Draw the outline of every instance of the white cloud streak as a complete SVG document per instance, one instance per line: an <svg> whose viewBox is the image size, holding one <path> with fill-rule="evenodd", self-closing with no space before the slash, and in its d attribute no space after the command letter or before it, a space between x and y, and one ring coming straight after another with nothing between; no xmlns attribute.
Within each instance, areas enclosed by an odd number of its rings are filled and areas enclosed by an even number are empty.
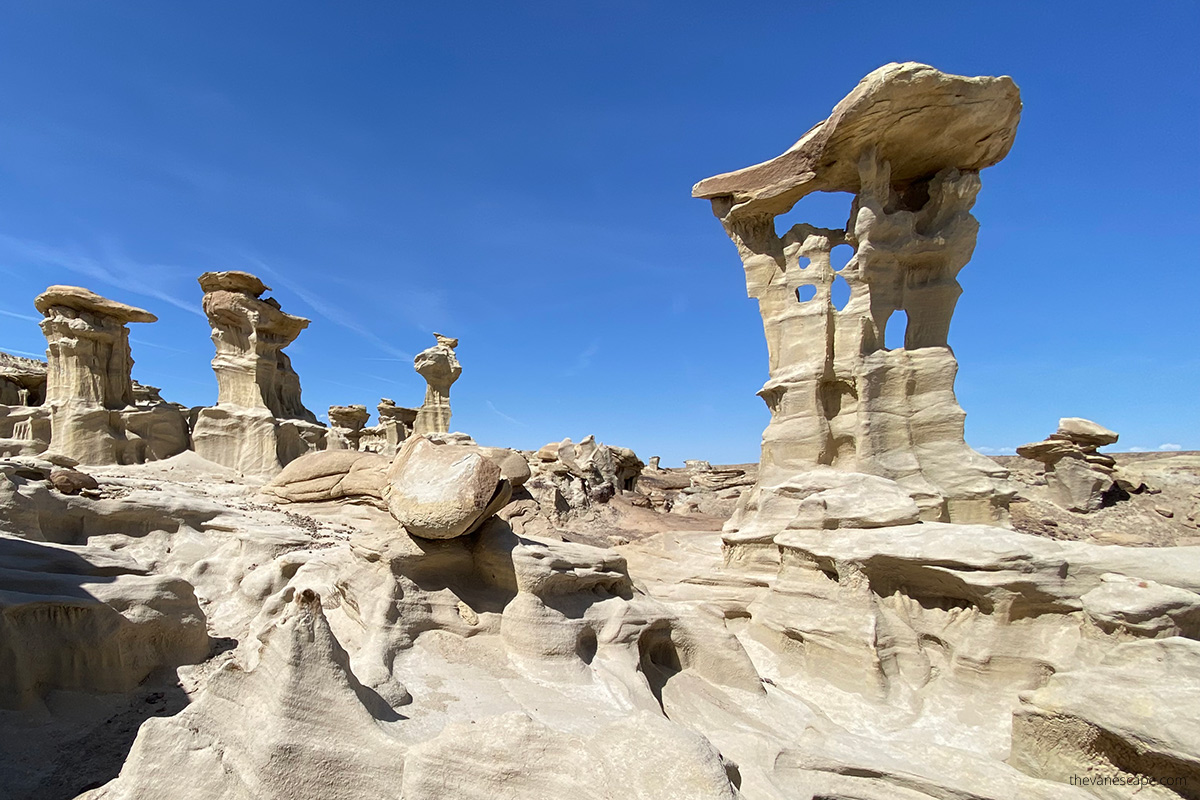
<svg viewBox="0 0 1200 800"><path fill-rule="evenodd" d="M318 314L326 319L363 337L398 360L412 360L414 356L395 347L361 323L356 315L312 293L287 279L260 259L244 253L242 257L253 264L260 271L269 276L272 282L277 284L293 294Z"/></svg>
<svg viewBox="0 0 1200 800"><path fill-rule="evenodd" d="M486 403L490 410L503 419L511 423L522 427L526 427L526 424L502 412L495 406L491 400L487 400Z"/></svg>
<svg viewBox="0 0 1200 800"><path fill-rule="evenodd" d="M198 301L180 298L168 291L162 278L179 276L187 271L180 267L136 262L116 252L108 251L98 258L76 249L65 249L0 233L0 252L5 257L26 262L57 267L82 275L92 280L136 294L156 299L192 314L205 317Z"/></svg>

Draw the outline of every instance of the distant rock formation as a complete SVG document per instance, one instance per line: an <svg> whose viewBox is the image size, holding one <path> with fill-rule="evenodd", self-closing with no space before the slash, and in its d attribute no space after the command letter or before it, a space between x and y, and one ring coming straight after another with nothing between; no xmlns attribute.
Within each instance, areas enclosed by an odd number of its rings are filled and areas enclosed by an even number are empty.
<svg viewBox="0 0 1200 800"><path fill-rule="evenodd" d="M202 305L211 325L216 354L212 362L218 385L218 404L199 411L193 432L194 448L204 458L247 474L272 474L302 454L325 448L325 428L317 423L315 415L302 405L300 380L284 350L310 323L307 319L284 313L275 299L260 297L269 289L259 278L243 271L205 272L198 280L205 293Z"/></svg>
<svg viewBox="0 0 1200 800"><path fill-rule="evenodd" d="M1119 437L1117 433L1086 419L1078 418L1061 418L1056 432L1043 441L1023 445L1017 448L1017 454L1025 458L1042 463L1045 467L1045 479L1057 504L1069 510L1083 512L1095 511L1102 507L1104 496L1114 485L1115 460L1110 456L1097 452L1098 447L1116 443Z"/></svg>
<svg viewBox="0 0 1200 800"><path fill-rule="evenodd" d="M462 370L454 351L460 340L435 333L436 345L418 354L414 360L414 368L428 383L424 402L414 420L412 429L413 433L448 433L451 416L450 397L450 387L461 375Z"/></svg>
<svg viewBox="0 0 1200 800"><path fill-rule="evenodd" d="M420 409L397 406L390 398L382 398L377 408L378 424L364 429L360 441L360 449L394 456L401 444L413 434L413 426Z"/></svg>
<svg viewBox="0 0 1200 800"><path fill-rule="evenodd" d="M964 413L955 400L953 387L957 364L946 337L960 288L955 276L973 254L978 224L970 211L980 187L979 171L1002 160L1013 143L1021 109L1018 89L1009 77L955 77L919 63L890 64L871 73L822 121L781 156L761 164L699 182L692 196L708 199L743 260L749 295L758 299L768 344L770 376L760 393L771 411L771 421L763 435L760 480L728 525L730 531L749 529L765 505L774 505L777 518L804 499L782 486L799 473L823 466L896 481L920 506L922 519L961 522L1004 522L1010 495L1003 480L1007 472L964 444ZM780 234L773 221L815 190L854 194L847 228L830 230L801 223ZM902 347L885 347L885 328L897 324L897 311L908 315ZM841 270L834 268L831 252L845 244L854 254ZM843 309L834 304L834 284L844 282L850 295Z"/></svg>
<svg viewBox="0 0 1200 800"><path fill-rule="evenodd" d="M351 405L347 406L330 406L328 413L330 428L326 438L327 449L334 450L358 450L363 429L369 418L369 413L364 405Z"/></svg>
<svg viewBox="0 0 1200 800"><path fill-rule="evenodd" d="M132 322L150 323L158 319L148 311L104 298L88 290L71 286L51 286L35 299L35 308L45 316L40 326L48 341L48 358L44 404L49 412L51 445L55 451L84 464L126 464L170 457L188 448L187 425L178 409L163 402L145 402L138 408L131 372L133 363L126 324Z"/></svg>
<svg viewBox="0 0 1200 800"><path fill-rule="evenodd" d="M41 360L16 356L0 352L0 454L6 455L37 454L45 451L49 445L50 437L49 409L44 407L47 377L47 363Z"/></svg>

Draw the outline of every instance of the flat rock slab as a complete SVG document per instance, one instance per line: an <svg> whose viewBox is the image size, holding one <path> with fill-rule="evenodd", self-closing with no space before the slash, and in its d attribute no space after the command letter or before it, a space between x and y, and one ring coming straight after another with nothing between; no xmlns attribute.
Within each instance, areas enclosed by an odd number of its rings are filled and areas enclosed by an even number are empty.
<svg viewBox="0 0 1200 800"><path fill-rule="evenodd" d="M875 145L878 156L890 162L892 181L898 183L927 177L947 166L976 171L1002 161L1013 144L1021 110L1018 88L1010 77L969 77L946 74L924 64L908 62L887 64L866 76L848 96L835 106L829 118L813 127L785 153L767 162L703 180L693 188L693 197L710 199L728 196L740 213L784 213L803 196L815 191L859 191L858 160L867 148Z"/></svg>

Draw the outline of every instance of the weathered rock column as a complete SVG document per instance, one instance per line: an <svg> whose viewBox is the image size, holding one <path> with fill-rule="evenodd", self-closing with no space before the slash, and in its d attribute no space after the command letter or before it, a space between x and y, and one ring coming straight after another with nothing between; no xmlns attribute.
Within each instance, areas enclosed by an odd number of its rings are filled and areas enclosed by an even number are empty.
<svg viewBox="0 0 1200 800"><path fill-rule="evenodd" d="M426 396L413 424L413 433L417 434L441 432L448 432L451 417L450 398L450 387L461 375L462 369L454 353L459 340L434 333L438 344L419 353L414 360L414 368L427 382Z"/></svg>
<svg viewBox="0 0 1200 800"><path fill-rule="evenodd" d="M48 362L45 395L50 414L52 449L85 464L136 463L151 458L164 458L182 451L187 445L186 429L178 413L165 423L169 431L159 436L158 447L149 447L146 440L128 426L126 416L136 411L131 372L133 363L126 324L132 322L153 322L158 319L148 311L113 301L79 287L53 285L35 299L35 308L45 316L39 325L47 339Z"/></svg>
<svg viewBox="0 0 1200 800"><path fill-rule="evenodd" d="M327 449L358 450L363 429L369 418L369 413L364 405L351 405L347 406L330 406L328 414L330 425L330 429L327 435Z"/></svg>
<svg viewBox="0 0 1200 800"><path fill-rule="evenodd" d="M972 255L979 223L969 214L980 186L978 171L1003 159L1014 139L1021 108L1018 89L1009 78L949 76L923 64L890 64L868 75L830 114L784 154L768 162L699 182L692 196L708 199L737 247L746 272L748 294L759 301L768 346L769 378L760 393L773 415L763 436L760 477L727 526L728 532L751 529L768 536L786 526L831 528L864 525L861 508L852 520L840 520L832 502L813 502L801 520L795 515L806 498L825 491L845 492L835 472L863 473L892 480L919 505L922 519L961 522L1003 522L1011 494L1003 480L1005 471L964 444L964 414L953 393L957 364L946 337L960 289L956 276ZM826 229L800 223L780 235L774 219L816 190L854 194L846 229ZM900 311L908 318L901 348L885 348L885 330ZM845 244L855 252L843 269L833 267L832 251ZM833 287L838 280L846 283L850 298L840 310L833 301ZM910 515L882 513L869 524L890 524ZM902 508L886 491L879 507ZM827 477L796 482L801 474L818 472Z"/></svg>
<svg viewBox="0 0 1200 800"><path fill-rule="evenodd" d="M252 274L237 271L203 273L198 280L205 293L202 305L211 325L216 354L211 362L218 382L218 403L199 412L193 433L196 451L205 458L248 474L271 474L302 454L325 448L325 429L301 402L300 380L283 350L308 326L310 320L284 313L276 300L260 296L270 289Z"/></svg>

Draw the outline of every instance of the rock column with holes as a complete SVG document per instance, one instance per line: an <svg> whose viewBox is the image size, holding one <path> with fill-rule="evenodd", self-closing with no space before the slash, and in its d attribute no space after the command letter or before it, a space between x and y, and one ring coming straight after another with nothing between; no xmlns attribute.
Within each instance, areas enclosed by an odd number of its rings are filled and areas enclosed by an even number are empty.
<svg viewBox="0 0 1200 800"><path fill-rule="evenodd" d="M745 497L726 530L734 533L768 517L776 528L787 525L805 486L821 488L831 479L796 481L803 473L861 472L893 481L915 501L923 520L993 523L1005 521L1009 499L1004 470L964 444L964 414L953 395L957 363L948 343L950 321L961 290L956 278L975 248L978 223L970 212L980 187L979 170L1001 161L1013 143L1021 107L1018 89L1009 78L953 76L922 64L890 64L868 75L822 122L782 155L771 161L697 183L692 195L708 199L742 257L749 295L758 299L768 346L769 378L759 393L771 410L771 420L763 435L759 483ZM815 190L853 194L847 228L827 229L801 223L779 233L774 220ZM885 332L892 318L908 320L901 348L885 348ZM840 310L833 301L832 288L839 275L850 287L850 298ZM830 252L845 244L855 253L840 271L834 269Z"/></svg>

